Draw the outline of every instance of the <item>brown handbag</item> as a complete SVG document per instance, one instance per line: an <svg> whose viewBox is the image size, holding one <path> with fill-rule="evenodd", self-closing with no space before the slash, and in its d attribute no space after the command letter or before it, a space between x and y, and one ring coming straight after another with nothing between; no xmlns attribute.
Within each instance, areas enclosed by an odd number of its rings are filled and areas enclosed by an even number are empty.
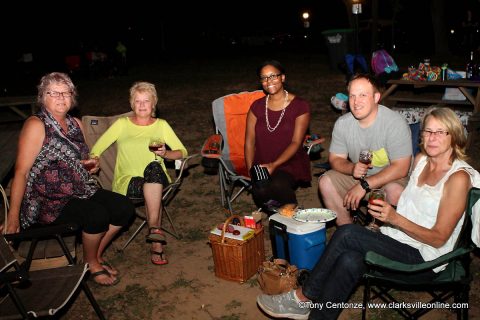
<svg viewBox="0 0 480 320"><path fill-rule="evenodd" d="M294 265L290 265L289 262L283 259L276 259L273 261L264 261L258 270L258 276L257 280L263 293L270 295L281 294L297 288L297 284L298 268Z"/></svg>

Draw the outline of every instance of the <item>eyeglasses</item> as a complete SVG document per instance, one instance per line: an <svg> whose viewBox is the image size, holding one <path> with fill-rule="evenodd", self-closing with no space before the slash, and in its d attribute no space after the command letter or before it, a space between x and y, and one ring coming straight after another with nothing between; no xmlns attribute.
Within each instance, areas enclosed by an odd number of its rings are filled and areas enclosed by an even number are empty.
<svg viewBox="0 0 480 320"><path fill-rule="evenodd" d="M48 91L47 94L54 98L59 98L61 95L64 98L70 98L72 96L72 92L68 91L64 92L52 91Z"/></svg>
<svg viewBox="0 0 480 320"><path fill-rule="evenodd" d="M262 76L259 78L262 83L269 81L274 81L278 79L282 74L280 73L278 74L272 74L268 76Z"/></svg>
<svg viewBox="0 0 480 320"><path fill-rule="evenodd" d="M437 131L426 130L422 130L422 135L425 137L430 137L432 135L436 137L444 137L448 135L449 133L449 132L441 130Z"/></svg>

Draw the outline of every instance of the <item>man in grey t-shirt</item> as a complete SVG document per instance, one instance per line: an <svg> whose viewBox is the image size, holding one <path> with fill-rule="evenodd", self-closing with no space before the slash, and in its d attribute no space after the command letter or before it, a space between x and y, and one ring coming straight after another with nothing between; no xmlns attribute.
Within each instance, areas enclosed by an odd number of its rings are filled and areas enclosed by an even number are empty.
<svg viewBox="0 0 480 320"><path fill-rule="evenodd" d="M349 210L355 210L359 207L359 203L372 188L382 188L386 190L387 200L391 205L396 205L401 193L405 187L412 159L411 132L406 120L399 114L378 103L381 95L378 89L375 79L368 75L360 74L354 76L348 84L350 112L340 117L336 122L333 130L331 143L329 151L329 160L332 170L326 172L319 180L319 189L326 207L333 210L337 213L337 226L353 222ZM368 165L358 162L360 150L370 150L373 154L372 164Z"/></svg>

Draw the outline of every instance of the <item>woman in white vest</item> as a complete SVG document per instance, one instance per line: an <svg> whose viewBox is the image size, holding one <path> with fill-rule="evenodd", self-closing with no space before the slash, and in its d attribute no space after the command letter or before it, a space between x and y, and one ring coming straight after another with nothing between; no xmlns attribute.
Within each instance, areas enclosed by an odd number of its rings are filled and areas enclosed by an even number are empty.
<svg viewBox="0 0 480 320"><path fill-rule="evenodd" d="M454 112L449 108L431 107L426 113L422 123L421 140L421 152L416 156L412 173L408 185L401 195L396 209L386 202L378 199L368 206L370 215L384 223L379 232L374 232L358 225L349 224L339 227L330 241L323 255L302 287L284 294L275 296L261 295L257 298L258 305L271 316L299 319L336 319L342 310L334 308L309 308L309 301L316 302L315 306L346 302L365 272L364 255L370 250L397 261L414 264L432 260L453 250L465 217L466 202L469 189L473 186L478 187L479 174L465 160L466 137L461 123ZM444 269L446 265L418 274L426 279L432 279L436 273Z"/></svg>

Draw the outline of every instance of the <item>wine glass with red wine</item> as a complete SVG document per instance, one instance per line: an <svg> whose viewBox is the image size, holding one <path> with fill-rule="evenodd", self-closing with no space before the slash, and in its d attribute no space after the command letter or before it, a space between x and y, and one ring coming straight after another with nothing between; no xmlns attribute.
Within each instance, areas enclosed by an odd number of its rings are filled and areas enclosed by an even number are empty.
<svg viewBox="0 0 480 320"><path fill-rule="evenodd" d="M89 172L96 166L96 161L94 160L99 160L97 159L99 158L92 154L89 154L89 158L84 161L83 164L84 168Z"/></svg>
<svg viewBox="0 0 480 320"><path fill-rule="evenodd" d="M165 145L165 141L161 138L156 137L152 138L151 137L149 144L149 150L155 154L155 161L158 161L158 158L156 153L155 152L160 150Z"/></svg>
<svg viewBox="0 0 480 320"><path fill-rule="evenodd" d="M371 164L373 156L372 152L369 150L361 150L359 156L359 162L360 162L369 166Z"/></svg>
<svg viewBox="0 0 480 320"><path fill-rule="evenodd" d="M369 200L368 200L370 204L374 204L372 200L377 200L377 199L385 201L386 199L386 194L385 190L381 189L372 189L369 196ZM365 227L368 229L375 232L379 231L379 227L377 223L376 222L375 217L371 217L374 219Z"/></svg>

